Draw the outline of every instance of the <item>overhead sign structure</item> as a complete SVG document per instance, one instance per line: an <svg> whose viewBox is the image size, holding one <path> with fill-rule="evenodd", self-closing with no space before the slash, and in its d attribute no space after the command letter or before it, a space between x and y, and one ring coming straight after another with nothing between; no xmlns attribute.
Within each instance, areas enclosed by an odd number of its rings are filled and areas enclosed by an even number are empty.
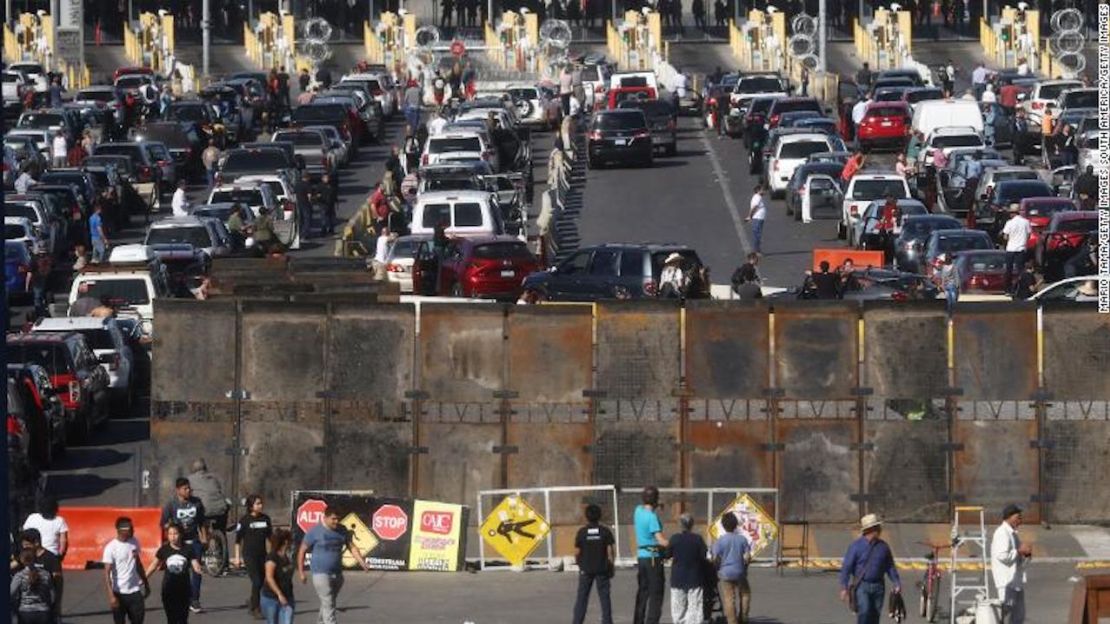
<svg viewBox="0 0 1110 624"><path fill-rule="evenodd" d="M480 527L480 534L486 542L513 565L523 565L528 556L550 532L550 527L544 518L523 499L517 496L507 496L491 512Z"/></svg>
<svg viewBox="0 0 1110 624"><path fill-rule="evenodd" d="M778 527L773 518L764 510L747 494L740 494L718 515L715 521L709 528L709 536L714 541L725 532L720 520L729 512L736 516L738 523L738 530L749 540L752 556L756 556L764 549L774 542L778 535Z"/></svg>

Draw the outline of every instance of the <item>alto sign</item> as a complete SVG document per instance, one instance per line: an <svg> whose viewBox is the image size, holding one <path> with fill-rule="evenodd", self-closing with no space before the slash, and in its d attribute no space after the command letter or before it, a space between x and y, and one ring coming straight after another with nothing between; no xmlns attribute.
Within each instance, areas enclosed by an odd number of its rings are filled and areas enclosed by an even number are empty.
<svg viewBox="0 0 1110 624"><path fill-rule="evenodd" d="M295 518L298 526L302 531L306 533L311 529L322 521L324 512L327 506L326 501L315 499L309 499L300 505L297 510Z"/></svg>
<svg viewBox="0 0 1110 624"><path fill-rule="evenodd" d="M408 516L401 507L391 504L382 506L374 512L372 519L372 528L375 534L384 540L396 540L404 534L408 527Z"/></svg>

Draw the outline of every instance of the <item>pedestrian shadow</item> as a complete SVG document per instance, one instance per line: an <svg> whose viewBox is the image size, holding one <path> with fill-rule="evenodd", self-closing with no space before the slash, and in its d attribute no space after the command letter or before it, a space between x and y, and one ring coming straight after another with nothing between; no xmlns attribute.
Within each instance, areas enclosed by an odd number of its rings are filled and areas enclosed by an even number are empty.
<svg viewBox="0 0 1110 624"><path fill-rule="evenodd" d="M77 498L92 498L98 496L122 483L132 481L128 479L103 478L98 475L88 474L64 474L60 475L48 475L46 490L56 499L61 500Z"/></svg>
<svg viewBox="0 0 1110 624"><path fill-rule="evenodd" d="M63 471L98 468L103 468L123 463L133 458L133 453L125 453L109 448L92 448L70 447L65 455L56 459L52 466L51 471Z"/></svg>

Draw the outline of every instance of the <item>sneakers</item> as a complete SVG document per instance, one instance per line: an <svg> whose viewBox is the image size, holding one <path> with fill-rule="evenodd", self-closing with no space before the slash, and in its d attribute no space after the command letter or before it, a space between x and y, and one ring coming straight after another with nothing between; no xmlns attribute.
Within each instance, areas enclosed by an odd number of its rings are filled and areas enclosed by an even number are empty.
<svg viewBox="0 0 1110 624"><path fill-rule="evenodd" d="M198 601L190 604L189 609L193 613L198 614L203 613L203 609Z"/></svg>

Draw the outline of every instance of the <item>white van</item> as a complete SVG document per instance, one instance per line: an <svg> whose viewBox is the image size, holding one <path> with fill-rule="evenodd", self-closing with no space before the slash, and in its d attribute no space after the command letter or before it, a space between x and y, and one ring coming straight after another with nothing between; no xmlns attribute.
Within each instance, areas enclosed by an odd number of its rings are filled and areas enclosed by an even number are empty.
<svg viewBox="0 0 1110 624"><path fill-rule="evenodd" d="M912 130L921 132L926 138L936 129L942 127L971 127L977 132L982 133L984 129L984 121L977 101L959 99L957 100L935 100L919 102L914 108L912 123Z"/></svg>
<svg viewBox="0 0 1110 624"><path fill-rule="evenodd" d="M505 230L501 213L495 194L483 191L444 191L425 193L419 196L412 213L411 236L433 235L435 228L441 221L447 224L446 233L459 236L492 236L504 234Z"/></svg>

